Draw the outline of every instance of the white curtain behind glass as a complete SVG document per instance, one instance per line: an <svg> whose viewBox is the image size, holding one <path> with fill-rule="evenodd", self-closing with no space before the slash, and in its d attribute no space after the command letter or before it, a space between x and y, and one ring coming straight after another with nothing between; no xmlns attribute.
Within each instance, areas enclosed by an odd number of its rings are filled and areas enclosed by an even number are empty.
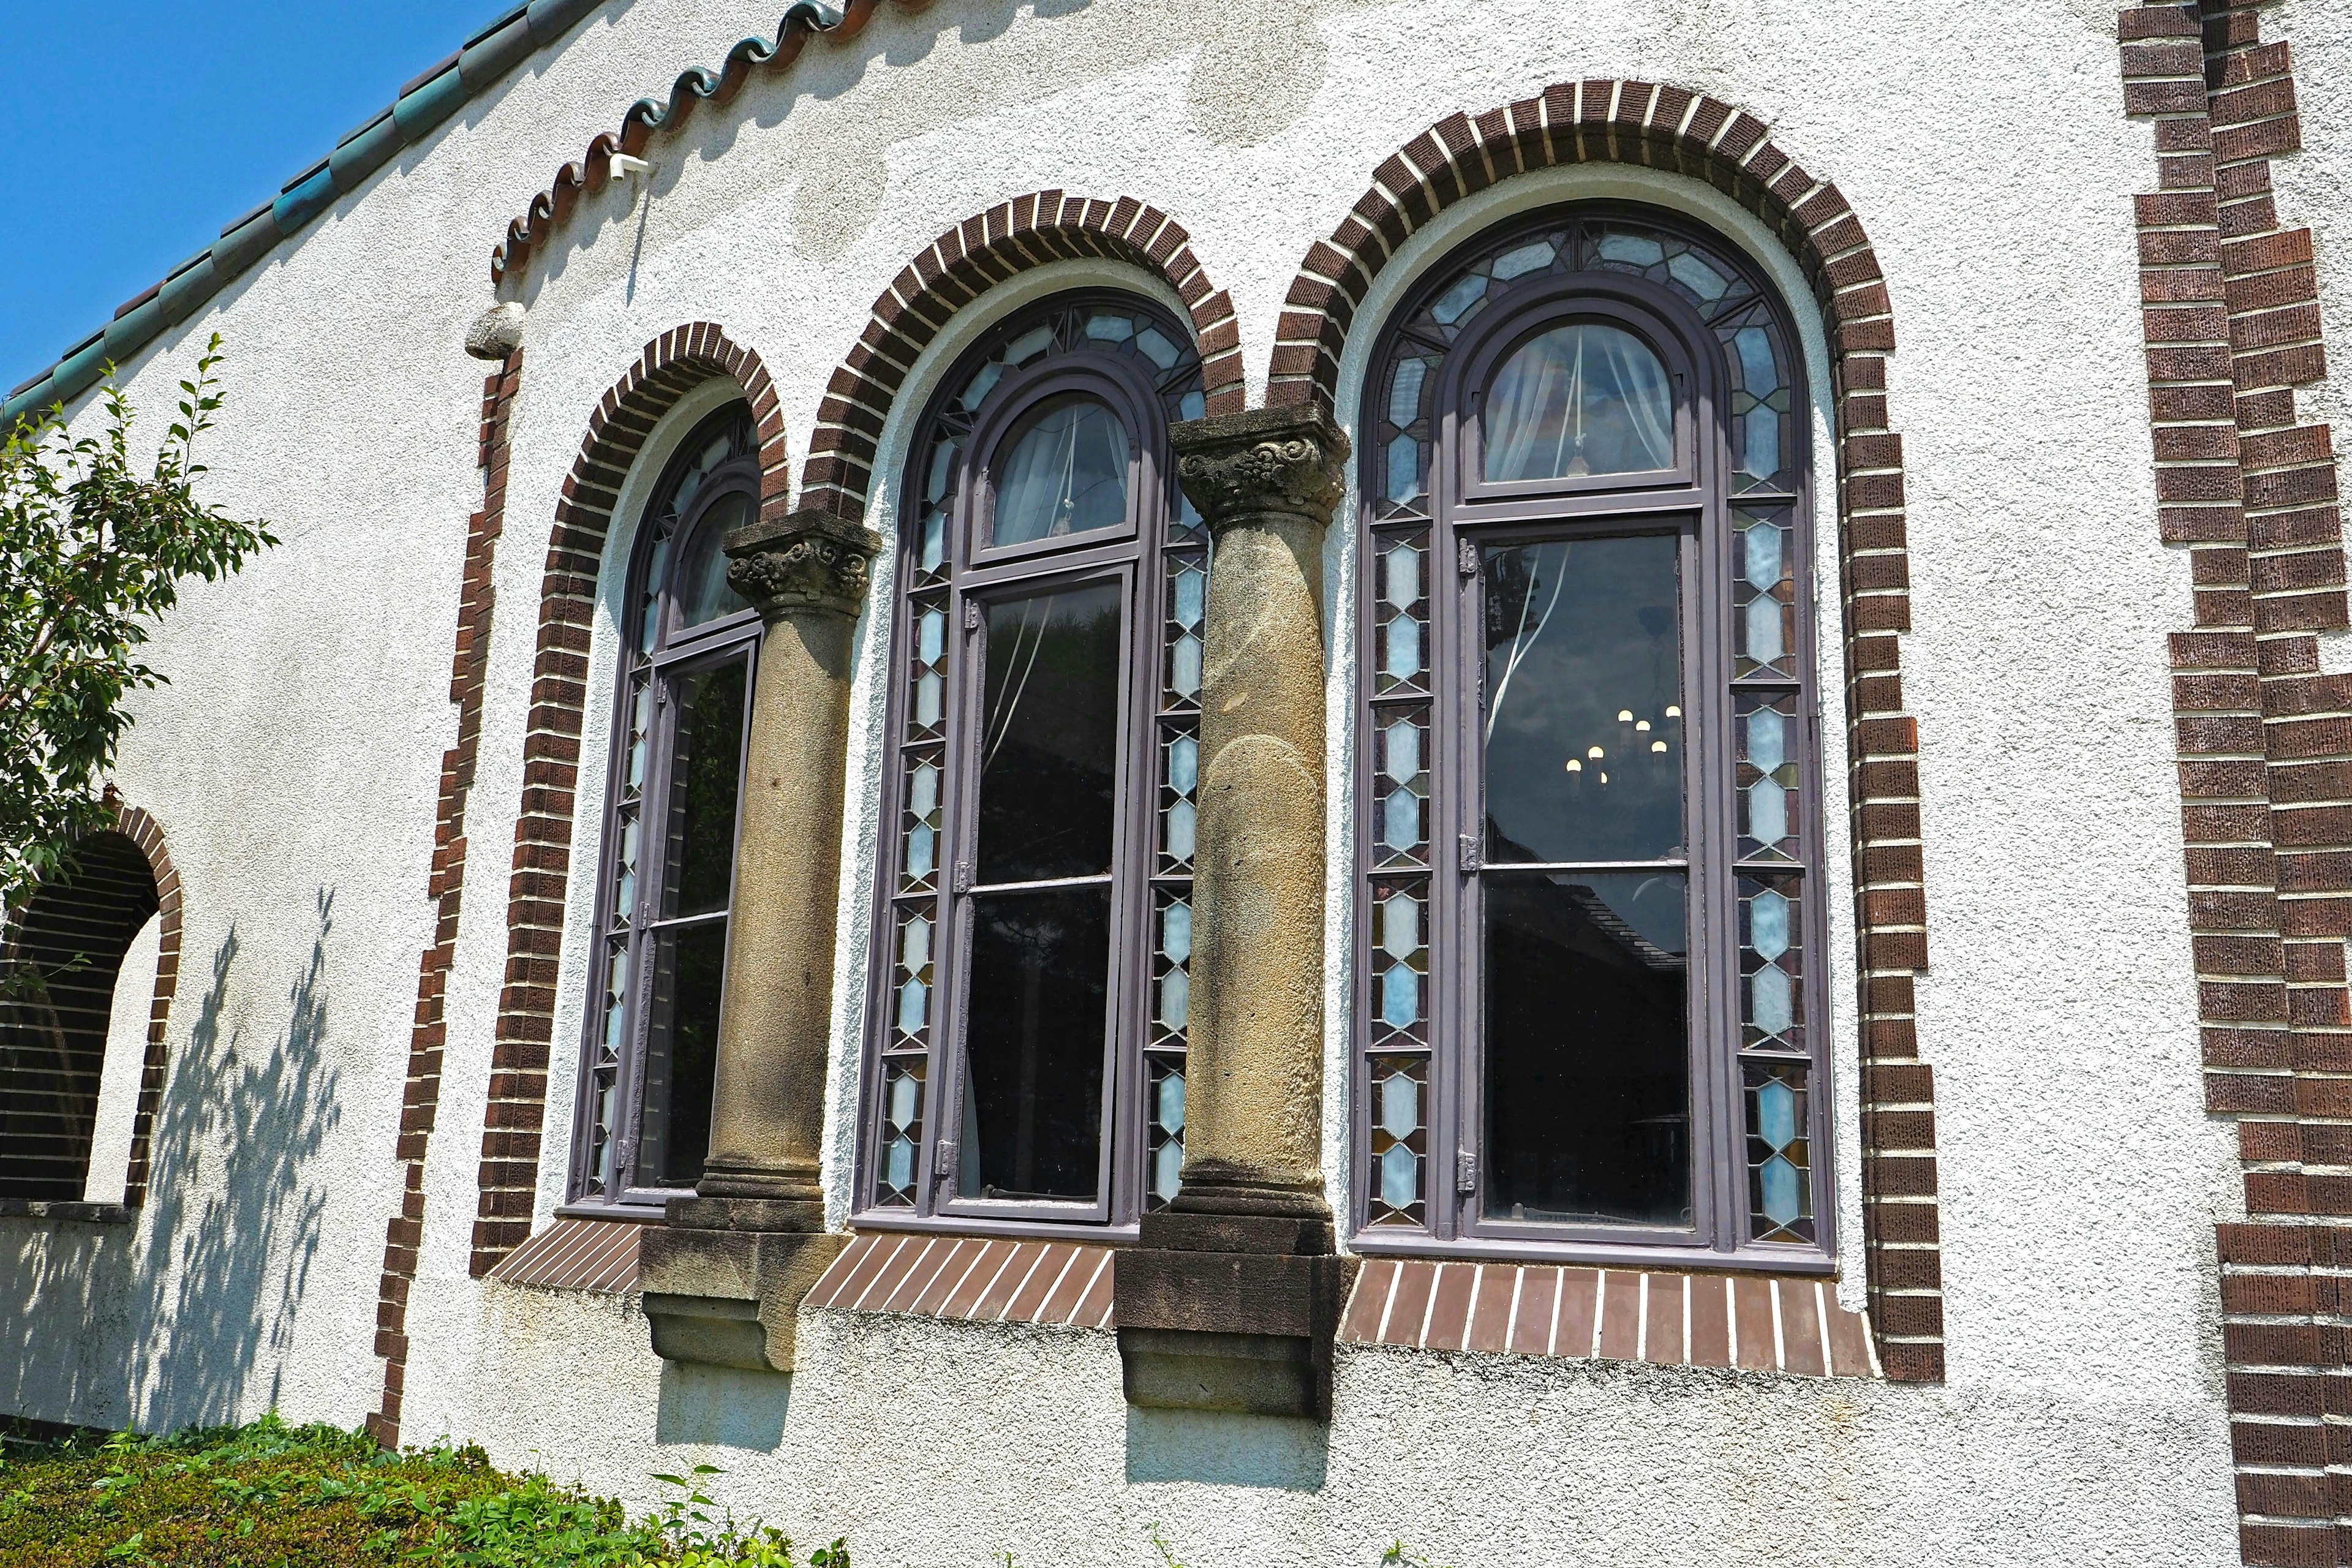
<svg viewBox="0 0 2352 1568"><path fill-rule="evenodd" d="M1491 383L1485 411L1485 478L1495 482L1647 471L1673 466L1673 400L1668 376L1655 354L1634 335L1613 326L1588 322L1559 326L1533 338L1512 354Z"/></svg>
<svg viewBox="0 0 2352 1568"><path fill-rule="evenodd" d="M999 475L992 542L1001 547L1117 525L1125 521L1128 456L1125 428L1107 407L1091 400L1076 399L1049 405L1027 421L1028 427L1014 438Z"/></svg>

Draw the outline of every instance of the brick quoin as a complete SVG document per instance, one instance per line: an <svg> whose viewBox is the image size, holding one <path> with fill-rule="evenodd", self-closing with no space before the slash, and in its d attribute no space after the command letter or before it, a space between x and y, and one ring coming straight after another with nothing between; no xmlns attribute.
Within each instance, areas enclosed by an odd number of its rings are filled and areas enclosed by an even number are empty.
<svg viewBox="0 0 2352 1568"><path fill-rule="evenodd" d="M581 739L589 693L584 679L600 561L622 484L656 423L688 391L714 379L731 379L749 402L760 445L762 516L779 516L789 507L789 461L776 388L758 356L709 321L674 327L652 341L596 405L559 502L546 558L508 908L508 949L485 1108L469 1272L483 1277L530 1236L546 1109L556 980L566 911Z"/></svg>
<svg viewBox="0 0 2352 1568"><path fill-rule="evenodd" d="M2294 387L2326 375L2309 230L2281 226L2269 161L2301 145L2288 46L2260 38L2259 0L2129 6L2118 14L2127 111L2154 122L2159 191L2137 198L2159 534L2189 554L2197 624L2170 638L2183 825L2208 1110L2237 1121L2248 1221L2217 1225L2215 1251L2243 1562L2262 1566L2352 1563L2352 1501L2338 1501L2327 1415L2350 1409L2338 1281L2352 1261L2344 1164L2352 1163L2352 1131L2336 1123L2352 1098L2352 1010L2347 1010L2344 940L2352 933L2352 680L2321 672L2315 633L2347 626L2345 569L2331 431L2296 421Z"/></svg>
<svg viewBox="0 0 2352 1568"><path fill-rule="evenodd" d="M1639 163L1707 182L1757 214L1799 261L1814 291L1834 360L1848 733L1862 988L1863 1194L1871 1321L1885 1373L1898 1381L1941 1382L1945 1373L1932 1068L1917 1058L1915 981L1927 966L1927 914L1921 883L1916 724L1905 710L1900 653L1910 623L1902 441L1888 421L1885 357L1895 345L1885 281L1863 226L1835 186L1814 178L1774 144L1763 122L1736 107L1671 86L1593 79L1559 85L1495 110L1444 121L1378 167L1374 183L1331 236L1310 249L1289 293L1269 365L1268 405L1333 406L1340 357L1354 312L1381 269L1412 233L1459 197L1523 171L1582 163Z"/></svg>
<svg viewBox="0 0 2352 1568"><path fill-rule="evenodd" d="M398 1447L407 1349L405 1310L415 1274L425 1202L425 1163L437 1110L446 1039L445 998L455 952L466 858L466 805L475 778L495 595L491 582L497 540L502 531L507 475L508 420L522 374L522 352L518 348L484 381L477 457L484 485L482 506L469 520L455 635L449 698L459 712L456 742L443 755L434 848L425 889L436 913L432 940L422 954L406 1078L394 1152L403 1179L399 1210L388 1218L379 1292L375 1352L385 1363L381 1406L365 1419L368 1431L385 1448Z"/></svg>
<svg viewBox="0 0 2352 1568"><path fill-rule="evenodd" d="M1244 406L1243 365L1236 317L1229 295L1213 288L1191 246L1187 231L1159 209L1130 198L1090 199L1053 190L999 204L944 232L908 265L877 300L858 344L832 374L801 479L801 505L856 521L864 519L879 433L917 357L961 308L1019 272L1056 260L1092 257L1123 262L1164 279L1188 308L1202 358L1204 398L1210 415L1237 412Z"/></svg>

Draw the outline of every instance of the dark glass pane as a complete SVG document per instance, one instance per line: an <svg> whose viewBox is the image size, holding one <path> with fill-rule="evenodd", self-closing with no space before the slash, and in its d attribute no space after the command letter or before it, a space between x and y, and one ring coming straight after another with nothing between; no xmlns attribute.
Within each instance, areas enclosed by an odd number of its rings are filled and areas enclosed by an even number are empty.
<svg viewBox="0 0 2352 1568"><path fill-rule="evenodd" d="M751 521L756 508L751 495L739 493L725 497L703 517L679 562L672 587L676 626L682 630L750 607L730 586L725 574L728 563L723 548L727 532Z"/></svg>
<svg viewBox="0 0 2352 1568"><path fill-rule="evenodd" d="M1485 1214L1495 1219L1687 1226L1691 1223L1690 1096L1686 1032L1685 886L1680 873L1490 875L1486 879Z"/></svg>
<svg viewBox="0 0 2352 1568"><path fill-rule="evenodd" d="M1111 866L1118 732L1122 605L1119 587L1103 584L989 605L976 861L978 882L987 884L1105 874Z"/></svg>
<svg viewBox="0 0 2352 1568"><path fill-rule="evenodd" d="M1540 333L1513 352L1493 378L1485 402L1485 478L1496 482L1649 471L1671 468L1674 460L1674 406L1669 375L1654 353L1636 336L1616 326L1590 322L1560 326Z"/></svg>
<svg viewBox="0 0 2352 1568"><path fill-rule="evenodd" d="M1108 408L1092 398L1068 397L1047 402L1024 417L1005 440L998 468L991 543L1003 546L1117 526L1126 521L1129 439L1123 425Z"/></svg>
<svg viewBox="0 0 2352 1568"><path fill-rule="evenodd" d="M734 838L742 756L742 737L747 666L740 658L679 677L670 690L678 710L670 781L668 849L670 868L662 913L667 918L720 911L729 906L734 855Z"/></svg>
<svg viewBox="0 0 2352 1568"><path fill-rule="evenodd" d="M636 1181L641 1186L689 1187L698 1180L709 1149L719 1017L726 945L726 922L715 920L657 933L653 942L653 971Z"/></svg>
<svg viewBox="0 0 2352 1568"><path fill-rule="evenodd" d="M1683 851L1683 727L1675 537L1645 535L1490 548L1484 558L1486 712L1484 717L1488 860L1496 862L1564 862L1677 858Z"/></svg>
<svg viewBox="0 0 2352 1568"><path fill-rule="evenodd" d="M1091 1200L1098 1192L1111 893L1108 885L974 897L959 1191L965 1196Z"/></svg>

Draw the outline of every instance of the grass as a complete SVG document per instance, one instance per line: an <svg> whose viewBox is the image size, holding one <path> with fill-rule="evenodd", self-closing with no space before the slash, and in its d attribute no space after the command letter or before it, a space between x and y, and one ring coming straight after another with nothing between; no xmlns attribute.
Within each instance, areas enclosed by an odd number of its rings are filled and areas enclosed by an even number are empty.
<svg viewBox="0 0 2352 1568"><path fill-rule="evenodd" d="M699 1489L710 1467L662 1479L675 1495L654 1517L631 1521L618 1502L555 1485L541 1474L511 1475L493 1468L479 1447L442 1446L387 1455L364 1436L321 1426L288 1426L273 1415L246 1426L145 1438L128 1434L39 1444L11 1438L0 1444L0 1563L9 1568L804 1568L790 1542L774 1531L737 1528ZM843 1542L811 1552L805 1568L850 1568Z"/></svg>

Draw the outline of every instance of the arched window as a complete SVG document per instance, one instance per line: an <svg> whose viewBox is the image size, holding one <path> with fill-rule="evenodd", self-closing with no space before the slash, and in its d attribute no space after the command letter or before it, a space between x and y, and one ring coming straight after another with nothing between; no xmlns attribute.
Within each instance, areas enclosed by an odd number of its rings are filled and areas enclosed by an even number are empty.
<svg viewBox="0 0 2352 1568"><path fill-rule="evenodd" d="M1202 411L1201 364L1190 333L1160 307L1120 294L1063 295L1009 318L957 363L919 428L903 491L892 726L898 739L884 821L896 824L884 853L860 1209L877 1219L1127 1225L1174 1192L1181 1154L1194 783L1208 540L1174 485L1166 431Z"/></svg>
<svg viewBox="0 0 2352 1568"><path fill-rule="evenodd" d="M595 958L572 1182L575 1201L651 1204L694 1188L708 1153L721 982L727 949L744 741L761 620L727 584L724 534L757 516L761 471L750 410L737 403L700 423L672 458L644 516L629 575L614 722Z"/></svg>
<svg viewBox="0 0 2352 1568"><path fill-rule="evenodd" d="M153 872L139 846L122 833L104 831L79 843L71 874L39 887L8 927L0 957L0 1200L78 1203L85 1199L116 989L126 952L160 908Z"/></svg>
<svg viewBox="0 0 2352 1568"><path fill-rule="evenodd" d="M1566 208L1516 221L1467 245L1405 300L1372 359L1364 407L1356 1097L1357 1236L1366 1248L1562 1249L1804 1264L1827 1249L1824 1074L1818 771L1803 399L1791 332L1767 285L1728 245L1642 209Z"/></svg>

